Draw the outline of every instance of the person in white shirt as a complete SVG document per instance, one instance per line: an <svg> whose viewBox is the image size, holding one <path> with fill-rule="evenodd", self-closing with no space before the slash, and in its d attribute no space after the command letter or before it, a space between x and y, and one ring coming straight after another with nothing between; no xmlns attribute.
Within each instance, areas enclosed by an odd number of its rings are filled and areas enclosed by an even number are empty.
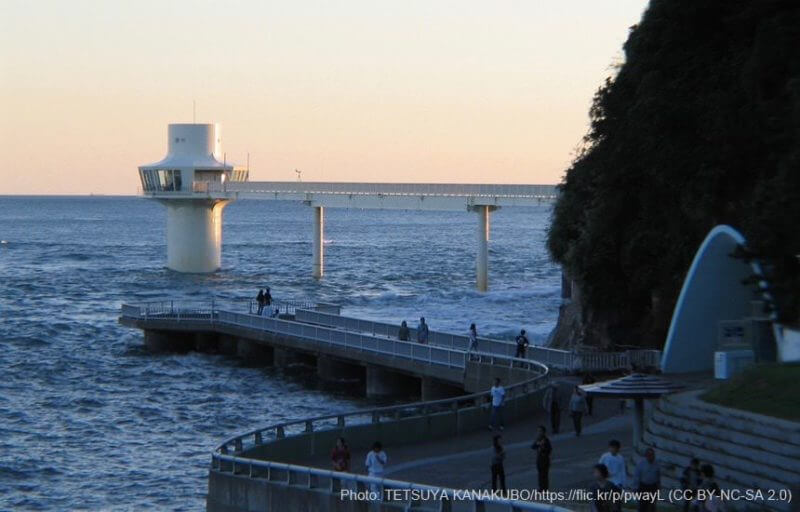
<svg viewBox="0 0 800 512"><path fill-rule="evenodd" d="M494 385L490 390L490 394L492 398L492 408L489 429L493 431L497 427L501 432L504 428L503 421L503 409L505 393L506 393L504 388L501 384L501 379L496 377Z"/></svg>
<svg viewBox="0 0 800 512"><path fill-rule="evenodd" d="M367 455L365 461L365 466L369 476L377 478L383 478L388 459L387 454L383 451L381 442L376 441ZM370 487L373 492L379 492L380 486L376 484L372 484Z"/></svg>
<svg viewBox="0 0 800 512"><path fill-rule="evenodd" d="M609 476L609 481L621 488L627 487L627 472L624 457L619 453L621 446L619 441L612 439L609 443L609 451L603 454L599 460L599 464L603 464L608 468Z"/></svg>

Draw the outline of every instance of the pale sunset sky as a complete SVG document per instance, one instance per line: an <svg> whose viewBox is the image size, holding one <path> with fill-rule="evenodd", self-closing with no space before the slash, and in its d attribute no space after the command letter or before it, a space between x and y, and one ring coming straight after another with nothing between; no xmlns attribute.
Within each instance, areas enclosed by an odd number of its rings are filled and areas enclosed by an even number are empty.
<svg viewBox="0 0 800 512"><path fill-rule="evenodd" d="M0 171L0 194L136 194L139 181L136 166L159 160L166 152L168 122L192 122L192 100L197 100L197 122L220 122L227 160L243 164L250 152L251 180L294 180L297 167L306 181L351 181L497 183L557 183L587 129L590 98L619 61L629 27L639 21L647 0L598 0L442 1L438 0L244 1L0 0L0 151L5 162Z"/></svg>

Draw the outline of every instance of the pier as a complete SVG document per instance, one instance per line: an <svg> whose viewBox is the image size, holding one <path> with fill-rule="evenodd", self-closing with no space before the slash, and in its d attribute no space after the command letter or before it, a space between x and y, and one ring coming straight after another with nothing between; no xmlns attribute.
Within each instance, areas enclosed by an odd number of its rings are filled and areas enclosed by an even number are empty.
<svg viewBox="0 0 800 512"><path fill-rule="evenodd" d="M237 355L250 363L268 365L304 364L316 367L320 379L361 379L369 396L418 394L420 402L342 413L275 424L231 438L220 445L212 455L207 506L209 511L299 510L342 512L366 510L364 502L340 500L341 490L364 491L368 489L427 490L440 498L413 503L415 509L438 511L490 511L565 510L551 505L495 498L455 501L455 489L386 478L380 479L353 473L341 473L319 468L338 436L345 435L354 453L365 453L374 440L382 439L411 456L419 443L443 442L439 457L460 445L471 446L483 439L490 412L489 388L498 376L507 390L504 414L506 422L526 425L541 413L542 393L551 380L552 368L564 373L584 370L605 371L636 366L658 365L660 351L632 351L613 353L583 353L531 346L525 358L514 358L515 344L509 341L479 338L479 351L468 352L469 339L462 335L430 331L428 344L399 340L397 325L343 316L337 306L297 302L277 305L277 317L254 315L251 305L238 304L242 311L211 302L202 304L160 303L122 306L120 323L144 330L146 345L152 350L199 350ZM405 511L412 503L387 501L374 510ZM427 471L436 471L436 458ZM471 456L483 461L482 452Z"/></svg>
<svg viewBox="0 0 800 512"><path fill-rule="evenodd" d="M481 292L489 289L489 251L491 214L499 208L542 205L557 198L556 185L380 183L362 183L249 181L250 168L229 164L222 150L220 126L215 124L170 124L168 130L168 154L160 161L139 167L143 195L167 206L167 267L180 272L213 272L221 267L222 219L224 207L232 201L241 198L302 202L313 209L311 274L318 279L324 276L324 250L325 208L337 208L450 211L475 212L477 216L476 286Z"/></svg>

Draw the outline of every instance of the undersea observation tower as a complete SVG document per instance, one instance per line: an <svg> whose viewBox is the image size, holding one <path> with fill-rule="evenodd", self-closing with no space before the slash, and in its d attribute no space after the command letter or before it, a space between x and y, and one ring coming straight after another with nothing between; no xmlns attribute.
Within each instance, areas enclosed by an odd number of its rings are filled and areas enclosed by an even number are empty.
<svg viewBox="0 0 800 512"><path fill-rule="evenodd" d="M236 193L227 191L227 183L248 181L249 169L227 163L221 144L221 130L219 124L169 124L168 129L168 153L163 159L155 163L139 166L139 171L143 195L162 203L167 208L167 266L172 270L189 273L205 273L217 271L221 266L222 228L222 215L224 207L231 201L236 199Z"/></svg>

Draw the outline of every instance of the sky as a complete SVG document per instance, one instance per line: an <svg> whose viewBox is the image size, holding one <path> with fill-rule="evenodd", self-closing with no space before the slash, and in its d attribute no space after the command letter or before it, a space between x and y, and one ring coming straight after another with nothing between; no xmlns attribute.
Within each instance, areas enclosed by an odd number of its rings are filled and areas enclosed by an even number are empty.
<svg viewBox="0 0 800 512"><path fill-rule="evenodd" d="M197 122L221 122L223 148L229 162L244 163L250 154L251 180L294 180L298 168L304 181L440 182L467 183L559 183L588 127L588 110L594 93L622 59L621 48L631 26L639 21L647 0L434 0L244 1L0 0L0 152L5 163L0 170L0 194L136 194L139 182L136 166L158 160L166 153L167 123L192 122L194 101Z"/></svg>

